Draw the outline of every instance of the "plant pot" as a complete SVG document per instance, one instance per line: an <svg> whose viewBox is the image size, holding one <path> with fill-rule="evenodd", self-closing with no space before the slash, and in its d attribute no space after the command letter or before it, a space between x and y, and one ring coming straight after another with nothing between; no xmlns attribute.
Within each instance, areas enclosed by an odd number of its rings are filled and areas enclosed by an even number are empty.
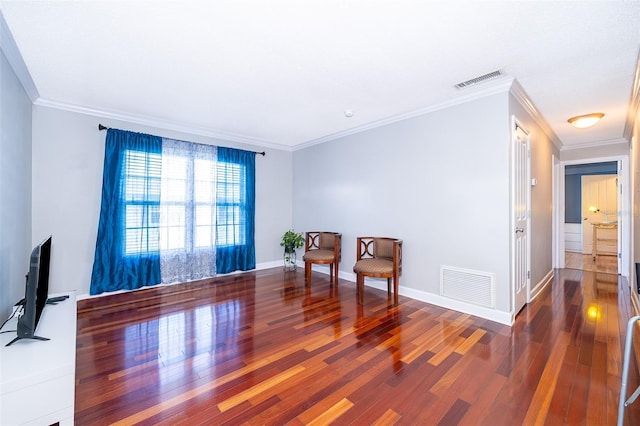
<svg viewBox="0 0 640 426"><path fill-rule="evenodd" d="M297 266L296 261L296 252L294 248L289 251L288 252L286 248L283 255L284 269L286 271L296 270Z"/></svg>

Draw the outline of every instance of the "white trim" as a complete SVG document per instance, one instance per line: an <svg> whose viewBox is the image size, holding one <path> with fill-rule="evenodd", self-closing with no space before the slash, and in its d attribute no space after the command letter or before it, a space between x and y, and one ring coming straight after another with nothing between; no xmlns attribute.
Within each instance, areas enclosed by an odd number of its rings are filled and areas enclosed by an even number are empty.
<svg viewBox="0 0 640 426"><path fill-rule="evenodd" d="M531 116L535 122L551 140L555 146L561 149L563 145L558 137L548 123L529 98L524 90L517 80L514 80L510 92L520 103Z"/></svg>
<svg viewBox="0 0 640 426"><path fill-rule="evenodd" d="M492 81L493 84L478 89L473 92L454 97L446 101L400 114L374 121L352 128L295 145L294 150L299 150L361 132L416 117L447 108L508 91L512 86L515 80L511 77L497 79ZM461 90L469 90L469 88Z"/></svg>
<svg viewBox="0 0 640 426"><path fill-rule="evenodd" d="M0 47L2 50L14 72L18 78L32 103L36 101L40 95L25 64L1 11L0 12Z"/></svg>
<svg viewBox="0 0 640 426"><path fill-rule="evenodd" d="M399 294L416 300L435 305L442 308L449 309L468 314L509 326L513 325L515 316L511 313L483 307L452 299L431 293L400 285L398 290ZM364 285L376 289L387 292L387 283L385 279L366 278ZM347 272L341 271L338 276L342 279L355 283L356 279L355 274Z"/></svg>
<svg viewBox="0 0 640 426"><path fill-rule="evenodd" d="M552 244L553 244L552 252L554 253L552 260L552 266L555 268L565 268L565 249L564 228L565 206L564 202L565 196L565 185L564 187L565 178L564 167L558 156L552 155L552 160L553 164L552 168L553 172L552 184L553 198L552 212L553 232Z"/></svg>
<svg viewBox="0 0 640 426"><path fill-rule="evenodd" d="M552 268L534 287L531 291L529 297L528 303L531 303L551 282L554 277L554 271Z"/></svg>
<svg viewBox="0 0 640 426"><path fill-rule="evenodd" d="M620 219L618 228L619 236L619 252L621 256L619 263L618 273L628 279L633 276L631 260L631 234L632 220L630 199L631 195L630 166L630 162L629 155L618 155L620 156L586 158L577 160L567 160L559 162L562 169L562 177L564 178L564 170L566 165L598 163L614 161L619 162L619 170L621 169L623 173L618 172L618 176L619 182L622 186L622 193L620 197L621 208L619 212ZM557 209L557 214L555 218L560 227L558 231L560 235L564 235L564 196L560 201L563 207L562 209ZM563 238L558 238L558 252L561 246L564 250ZM559 182L564 191L564 179ZM562 216L559 215L562 210Z"/></svg>
<svg viewBox="0 0 640 426"><path fill-rule="evenodd" d="M628 141L623 138L617 138L615 139L605 140L601 141L587 142L582 142L578 144L572 145L564 145L559 149L564 152L566 151L579 150L589 148L594 148L598 147L614 145L623 144L628 145Z"/></svg>
<svg viewBox="0 0 640 426"><path fill-rule="evenodd" d="M510 170L510 196L511 200L510 211L510 226L512 238L510 241L510 261L509 265L510 269L511 295L511 310L515 312L516 302L516 293L515 289L516 281L514 264L516 264L514 243L515 241L515 211L516 193L515 182L517 170L516 169L515 152L514 148L517 140L517 132L519 127L525 135L527 155L526 164L526 206L526 269L527 273L525 294L525 305L530 300L531 288L531 214L531 174L531 147L530 132L522 126L520 121L513 114L511 118L510 159L511 163Z"/></svg>
<svg viewBox="0 0 640 426"><path fill-rule="evenodd" d="M167 130L175 131L219 139L229 141L276 149L280 150L291 151L291 147L274 143L270 141L258 138L215 130L163 120L148 116L137 115L104 110L39 98L33 103L35 105L53 108L87 115L139 124ZM101 124L108 125L108 123L102 123Z"/></svg>
<svg viewBox="0 0 640 426"><path fill-rule="evenodd" d="M492 84L477 88L472 92L455 97L444 102L371 122L366 124L297 144L292 146L280 144L268 140L237 134L174 122L169 122L149 116L136 115L122 112L105 110L57 101L38 97L34 102L35 105L48 107L88 115L129 122L153 127L209 137L241 143L287 151L293 151L298 150L383 126L472 101L496 94L509 91L515 80L509 77L492 81Z"/></svg>
<svg viewBox="0 0 640 426"><path fill-rule="evenodd" d="M399 294L410 298L441 307L476 316L485 319L509 326L513 325L514 318L513 314L481 307L425 292L406 287L399 286ZM237 271L229 274L219 275L217 277L244 273L279 267L283 267L282 261L271 261L257 264L255 269L251 271ZM162 284L155 286L147 286L140 289L130 290L123 290L95 295L82 294L77 296L77 300L106 296L121 293L157 287ZM368 279L364 282L366 286L387 292L386 279ZM355 274L347 272L339 271L339 278L345 280L355 283L356 279ZM314 268L313 272L318 272L329 275L329 267L320 267ZM304 268L304 262L298 260L296 263L298 267Z"/></svg>
<svg viewBox="0 0 640 426"><path fill-rule="evenodd" d="M399 292L401 295L430 304L468 314L512 327L515 318L514 314L510 312L505 312L482 307L437 295L410 288L406 288L401 286ZM382 290L386 291L386 284Z"/></svg>

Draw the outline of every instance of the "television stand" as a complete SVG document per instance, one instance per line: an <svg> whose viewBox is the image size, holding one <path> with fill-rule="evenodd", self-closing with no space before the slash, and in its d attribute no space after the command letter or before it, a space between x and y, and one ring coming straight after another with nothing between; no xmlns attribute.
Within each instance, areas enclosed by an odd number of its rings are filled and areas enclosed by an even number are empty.
<svg viewBox="0 0 640 426"><path fill-rule="evenodd" d="M76 338L77 316L75 290L50 296L68 295L69 299L63 303L45 305L36 331L39 335L49 336L50 340L42 341L23 338L9 346L4 346L17 335L0 334L0 425L48 425L58 423L62 426L74 426ZM7 324L8 328L16 328L17 318L13 317Z"/></svg>
<svg viewBox="0 0 640 426"><path fill-rule="evenodd" d="M61 302L69 298L69 296L68 295L64 295L62 296L52 297L47 299L46 304L56 304L59 302Z"/></svg>
<svg viewBox="0 0 640 426"><path fill-rule="evenodd" d="M31 337L17 337L5 345L5 347L7 347L20 340L25 339L29 339L45 341L51 340L48 338L37 336L33 336Z"/></svg>

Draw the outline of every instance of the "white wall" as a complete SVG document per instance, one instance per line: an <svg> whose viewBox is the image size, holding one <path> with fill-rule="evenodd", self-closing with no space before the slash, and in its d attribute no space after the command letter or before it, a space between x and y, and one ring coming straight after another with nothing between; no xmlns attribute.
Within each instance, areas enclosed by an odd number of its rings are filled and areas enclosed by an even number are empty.
<svg viewBox="0 0 640 426"><path fill-rule="evenodd" d="M50 292L58 292L75 289L80 296L88 294L94 255L101 198L102 176L104 153L105 132L98 131L98 123L111 127L173 138L181 140L260 151L264 149L201 136L187 134L41 106L33 106L33 240L37 242L49 234L53 235L50 284ZM278 150L266 149L266 157L256 156L256 261L259 266L283 260L279 244L282 233L292 225L291 208L291 152Z"/></svg>
<svg viewBox="0 0 640 426"><path fill-rule="evenodd" d="M497 281L496 311L510 313L509 241L511 236L509 222L510 201L509 164L509 101L507 91L501 93L322 144L295 151L293 158L293 221L297 231L322 230L341 232L343 236L341 275L352 279L352 268L355 261L357 236L386 236L404 239L403 273L400 280L401 293L427 301L439 301L439 274L441 265L495 273Z"/></svg>
<svg viewBox="0 0 640 426"><path fill-rule="evenodd" d="M28 271L31 239L31 122L32 106L30 100L8 62L3 52L0 51L0 256L0 320L8 317L12 305L24 296L25 286L25 275Z"/></svg>

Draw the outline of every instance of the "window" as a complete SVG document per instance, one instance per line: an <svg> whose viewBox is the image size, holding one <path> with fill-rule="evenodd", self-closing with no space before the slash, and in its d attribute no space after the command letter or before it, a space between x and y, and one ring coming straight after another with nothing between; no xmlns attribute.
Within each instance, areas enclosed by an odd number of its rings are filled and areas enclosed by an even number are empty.
<svg viewBox="0 0 640 426"><path fill-rule="evenodd" d="M125 239L124 250L126 255L135 255L154 252L177 250L196 250L200 248L212 248L214 241L218 246L241 245L246 243L243 200L244 166L234 163L216 163L211 160L178 155L164 155L127 150L125 154L124 198L125 206Z"/></svg>
<svg viewBox="0 0 640 426"><path fill-rule="evenodd" d="M159 239L160 195L161 171L162 167L161 156L158 154L127 150L125 154L124 181L124 212L125 236L124 246L126 255L146 253L158 250Z"/></svg>
<svg viewBox="0 0 640 426"><path fill-rule="evenodd" d="M106 139L101 208L90 289L92 296L107 291L134 289L163 282L181 282L209 277L224 273L255 268L255 152L175 140L147 134L108 129Z"/></svg>
<svg viewBox="0 0 640 426"><path fill-rule="evenodd" d="M244 169L240 164L228 163L218 163L218 187L216 193L217 205L216 242L218 246L241 245L245 244L246 239L244 231L245 227L244 219L245 215L241 213L245 207L242 202L244 198L242 193Z"/></svg>

